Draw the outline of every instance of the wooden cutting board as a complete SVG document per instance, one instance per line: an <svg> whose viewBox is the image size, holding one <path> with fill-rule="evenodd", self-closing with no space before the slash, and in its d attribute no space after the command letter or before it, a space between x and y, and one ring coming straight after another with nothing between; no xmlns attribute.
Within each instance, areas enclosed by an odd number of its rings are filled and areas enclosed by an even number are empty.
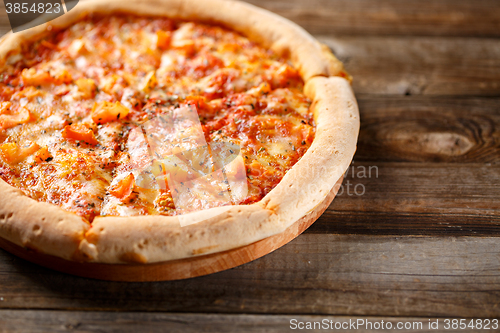
<svg viewBox="0 0 500 333"><path fill-rule="evenodd" d="M277 249L291 241L303 232L318 219L330 204L339 190L343 177L341 177L326 198L312 211L298 220L288 228L284 232L245 246L223 252L183 259L149 264L114 264L84 263L69 261L53 256L35 252L17 245L0 237L0 247L9 252L19 257L39 265L65 273L84 277L104 280L138 282L176 280L206 275L225 270L241 265L261 257Z"/></svg>

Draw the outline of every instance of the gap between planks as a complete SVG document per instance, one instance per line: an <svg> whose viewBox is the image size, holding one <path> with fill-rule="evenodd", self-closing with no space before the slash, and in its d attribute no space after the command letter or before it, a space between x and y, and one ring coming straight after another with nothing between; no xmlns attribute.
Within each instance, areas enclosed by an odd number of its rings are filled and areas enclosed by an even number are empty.
<svg viewBox="0 0 500 333"><path fill-rule="evenodd" d="M486 37L500 37L500 7L496 0L432 0L410 1L387 0L246 0L250 3L272 11L297 23L313 34L381 35L422 36L463 36Z"/></svg>
<svg viewBox="0 0 500 333"><path fill-rule="evenodd" d="M189 280L152 283L123 283L92 280L62 274L31 264L0 251L0 309L57 309L62 310L153 311L217 313L269 313L376 316L461 317L500 317L500 242L495 237L416 237L304 234L285 246L262 258L231 270Z"/></svg>
<svg viewBox="0 0 500 333"><path fill-rule="evenodd" d="M295 315L229 315L225 314L135 313L85 312L75 311L15 310L0 310L0 332L28 332L32 333L43 332L85 332L100 331L125 333L130 332L139 332L145 329L149 332L202 332L215 332L220 333L241 331L248 332L287 332L299 322L305 323L310 322L322 322L326 320L329 325L344 323L363 321L356 331L371 332L388 332L393 330L387 328L389 322L392 328L402 324L411 325L409 329L398 330L398 332L436 332L436 329L429 329L429 322L435 323L437 320L439 330L444 330L445 324L445 318L391 317L361 317L327 316ZM375 322L387 329L374 329ZM491 330L475 330L475 332L491 332ZM325 331L317 328L317 330L307 330L308 332ZM372 330L367 322L371 323Z"/></svg>
<svg viewBox="0 0 500 333"><path fill-rule="evenodd" d="M247 0L247 2L272 11L294 21L313 34L383 35L394 35L409 36L413 35L446 36L500 37L500 7L496 0L422 0L417 2L392 0L266 0ZM10 30L5 10L3 8L0 13L1 34Z"/></svg>

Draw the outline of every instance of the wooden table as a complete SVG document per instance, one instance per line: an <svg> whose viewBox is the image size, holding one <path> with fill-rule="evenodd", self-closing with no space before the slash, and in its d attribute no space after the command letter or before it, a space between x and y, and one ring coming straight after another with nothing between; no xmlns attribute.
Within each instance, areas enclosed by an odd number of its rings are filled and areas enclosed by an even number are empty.
<svg viewBox="0 0 500 333"><path fill-rule="evenodd" d="M500 3L496 0L432 0L410 1L388 0L250 0L255 4L295 21L331 47L353 75L362 121L358 150L353 165L344 182L344 193L336 198L324 215L303 235L275 252L241 267L209 276L182 281L155 283L120 283L99 281L69 276L33 265L0 250L0 331L90 331L143 332L147 324L151 331L216 332L241 331L290 331L290 319L302 321L332 320L341 322L351 319L422 322L427 330L429 318L440 319L441 330L445 318L500 318L500 87ZM1 21L2 33L9 29L3 8Z"/></svg>

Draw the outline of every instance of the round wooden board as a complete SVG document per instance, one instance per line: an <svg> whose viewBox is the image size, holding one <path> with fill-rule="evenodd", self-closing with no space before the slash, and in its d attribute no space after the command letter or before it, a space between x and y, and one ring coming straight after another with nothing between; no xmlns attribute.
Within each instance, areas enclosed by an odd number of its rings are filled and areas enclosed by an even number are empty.
<svg viewBox="0 0 500 333"><path fill-rule="evenodd" d="M225 270L241 265L261 257L275 250L291 241L303 232L319 218L333 200L341 184L343 177L341 177L324 201L312 211L301 218L282 233L264 239L246 246L222 252L201 256L183 259L147 264L108 264L75 262L44 254L35 252L17 245L0 237L0 248L28 261L54 270L78 276L103 280L137 282L156 281L177 280L206 275Z"/></svg>

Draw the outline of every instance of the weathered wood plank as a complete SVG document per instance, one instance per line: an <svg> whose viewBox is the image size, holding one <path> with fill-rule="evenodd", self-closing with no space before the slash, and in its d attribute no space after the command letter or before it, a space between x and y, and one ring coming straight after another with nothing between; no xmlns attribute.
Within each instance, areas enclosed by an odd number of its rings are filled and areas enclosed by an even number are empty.
<svg viewBox="0 0 500 333"><path fill-rule="evenodd" d="M97 281L65 275L32 265L0 251L0 309L50 309L148 311L300 314L388 316L500 317L500 243L497 238L459 237L434 238L428 237L399 237L305 234L277 251L258 260L232 270L190 280L159 283L122 283Z"/></svg>
<svg viewBox="0 0 500 333"><path fill-rule="evenodd" d="M359 145L354 166L378 167L378 176L369 178L348 175L346 181L364 186L363 196L341 194L308 233L273 254L233 270L192 280L161 283L119 283L96 281L68 276L32 265L0 251L0 309L25 309L209 312L237 313L336 314L386 316L449 316L498 317L500 294L500 244L497 238L464 237L454 238L330 235L324 233L471 235L499 234L500 138L498 132L500 103L498 99L367 96L378 95L500 96L500 41L492 38L421 38L408 35L490 37L500 37L500 6L496 0L473 1L453 0L402 2L395 0L295 0L251 1L299 23L331 47L355 77L354 86L359 98L362 120ZM159 331L167 327L184 332L193 321L196 332L206 328L219 332L232 329L281 331L289 316L224 316L142 313L98 313L43 311L0 310L0 331L23 324L27 331L91 330L138 331L150 320ZM8 27L4 11L0 10L0 34ZM375 37L378 35L397 35L405 37Z"/></svg>
<svg viewBox="0 0 500 333"><path fill-rule="evenodd" d="M275 0L246 0L251 3L279 14L296 22L314 34L327 34L336 35L340 34L361 35L406 35L451 36L467 36L496 37L500 36L500 7L495 0L458 1L448 0L427 0L404 2L396 0ZM0 13L0 36L10 29L3 4Z"/></svg>
<svg viewBox="0 0 500 333"><path fill-rule="evenodd" d="M366 227L384 220L393 214L393 219L387 221L388 225L409 214L409 218L402 220L410 225L400 225L399 231L403 232L407 228L413 229L417 225L422 228L417 234L426 233L425 215L431 219L435 218L434 225L427 225L427 228L459 228L468 227L478 231L483 227L489 230L498 228L500 213L500 204L498 200L500 184L500 167L480 164L409 163L374 163L357 161L349 168L342 186L332 204L321 219L326 223L335 224L338 219L355 211L354 215L350 217L351 221L359 217L367 223ZM439 226L439 222L451 224ZM421 215L425 221L419 220ZM374 217L372 223L367 222ZM457 222L452 222L455 217ZM441 220L439 214L443 215ZM415 219L412 223L411 218Z"/></svg>
<svg viewBox="0 0 500 333"><path fill-rule="evenodd" d="M378 235L406 235L439 236L496 236L500 235L500 216L494 215L456 214L426 213L402 213L390 211L386 212L346 211L340 211L334 210L338 207L342 207L342 203L335 203L304 233L315 234L321 233L332 234L355 234Z"/></svg>
<svg viewBox="0 0 500 333"><path fill-rule="evenodd" d="M436 162L459 163L488 163L492 165L499 165L500 158L500 99L494 98L423 97L419 96L393 97L376 97L363 95L358 97L358 103L360 108L361 126L355 160L359 161L382 162Z"/></svg>
<svg viewBox="0 0 500 333"><path fill-rule="evenodd" d="M245 0L251 3L274 12L294 21L312 33L319 34L382 35L406 35L451 36L467 36L496 37L500 36L500 7L498 2L494 0L478 0L474 1L460 0L431 0L409 1L387 0L279 0Z"/></svg>
<svg viewBox="0 0 500 333"><path fill-rule="evenodd" d="M356 93L376 94L415 95L451 95L500 96L500 39L399 37L339 37L317 36L319 40L330 46L339 59L345 63L347 70L354 76L353 86Z"/></svg>
<svg viewBox="0 0 500 333"><path fill-rule="evenodd" d="M329 31L322 35L318 35L319 40L330 46L338 57L346 63L346 67L355 79L353 85L357 94L396 94L455 95L500 96L500 41L495 39L473 38L435 38L413 37L335 37L335 32ZM3 25L9 26L5 15L0 20L0 33ZM459 1L457 7L465 2Z"/></svg>
<svg viewBox="0 0 500 333"><path fill-rule="evenodd" d="M8 18L6 11L5 4L4 6L5 1L4 0L0 0L0 37L1 37L5 34L11 30L10 24Z"/></svg>
<svg viewBox="0 0 500 333"><path fill-rule="evenodd" d="M32 333L43 332L105 332L133 333L145 331L150 332L213 332L217 333L234 332L288 332L292 329L299 330L303 328L310 332L323 332L336 330L358 332L389 332L395 329L399 332L405 333L412 332L436 332L438 328L442 331L451 324L446 322L444 318L379 317L350 317L299 315L268 315L186 314L111 312L55 311L38 310L0 310L0 332L28 332ZM491 332L492 328L497 326L496 322L490 322L487 329L475 329L474 332ZM470 324L472 320L468 319L464 323ZM460 332L471 332L470 328ZM486 326L482 323L481 327Z"/></svg>

